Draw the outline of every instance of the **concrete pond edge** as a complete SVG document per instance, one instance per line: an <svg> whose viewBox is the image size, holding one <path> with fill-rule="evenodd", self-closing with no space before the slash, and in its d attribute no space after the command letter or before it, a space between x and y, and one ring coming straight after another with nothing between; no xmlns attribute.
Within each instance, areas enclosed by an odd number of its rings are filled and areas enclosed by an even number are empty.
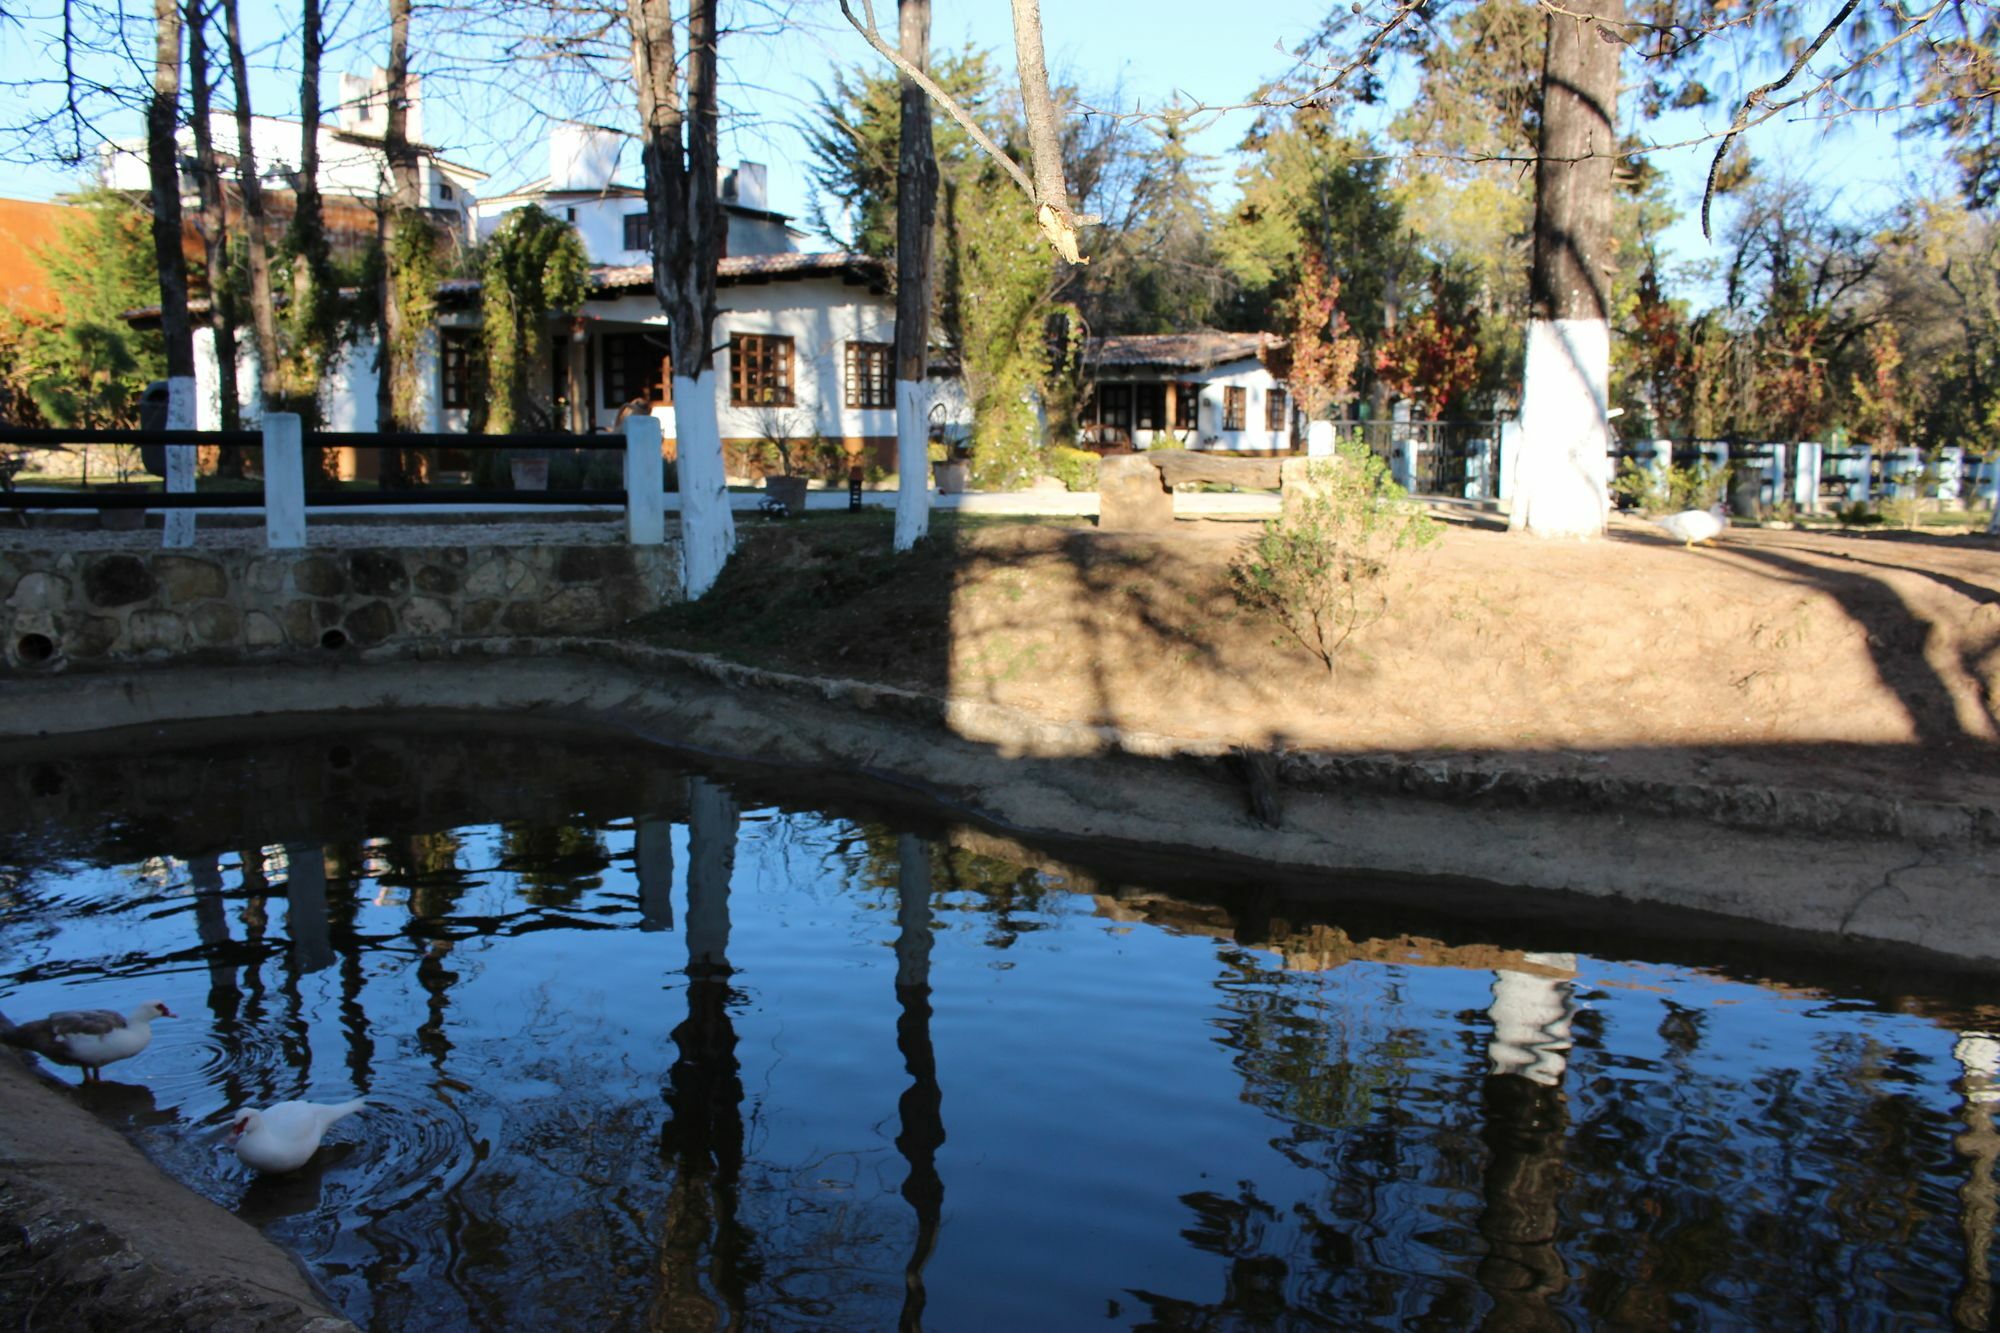
<svg viewBox="0 0 2000 1333"><path fill-rule="evenodd" d="M133 1331L223 1329L244 1333L353 1333L354 1326L329 1308L295 1258L250 1225L176 1181L145 1158L131 1143L6 1051L0 1053L0 1284L0 1312L22 1317L24 1327Z"/></svg>

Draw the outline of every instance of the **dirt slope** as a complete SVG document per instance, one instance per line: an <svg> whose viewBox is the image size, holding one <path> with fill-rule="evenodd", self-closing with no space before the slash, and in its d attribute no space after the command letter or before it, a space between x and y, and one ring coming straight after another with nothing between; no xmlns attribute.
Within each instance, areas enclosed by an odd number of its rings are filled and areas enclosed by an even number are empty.
<svg viewBox="0 0 2000 1333"><path fill-rule="evenodd" d="M1491 755L1510 764L1677 778L1787 782L1850 789L1893 783L1905 795L2000 802L2000 546L1989 538L1733 530L1715 549L1686 550L1642 524L1620 520L1609 540L1587 545L1512 538L1490 520L1452 522L1441 544L1405 565L1385 618L1356 635L1332 675L1273 624L1240 608L1227 589L1227 565L1255 535L1254 523L1184 522L1162 537L1101 534L1089 527L940 521L931 549L902 559L888 554L886 521L837 515L745 530L743 549L713 597L633 628L645 638L799 672L859 677L1076 720L1187 737L1365 753Z"/></svg>

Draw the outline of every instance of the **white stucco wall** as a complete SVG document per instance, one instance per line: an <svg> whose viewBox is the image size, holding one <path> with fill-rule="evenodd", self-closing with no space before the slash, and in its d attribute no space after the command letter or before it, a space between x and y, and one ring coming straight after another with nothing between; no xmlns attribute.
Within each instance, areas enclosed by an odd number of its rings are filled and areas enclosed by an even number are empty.
<svg viewBox="0 0 2000 1333"><path fill-rule="evenodd" d="M845 406L845 344L851 340L894 343L894 300L832 278L802 280L725 286L719 289L715 343L723 349L715 357L719 428L724 439L768 438L781 431L803 439L815 433L831 438L895 435L894 409L850 409ZM794 340L794 407L737 408L729 403L729 339L737 333L787 336ZM614 332L619 325L665 325L665 318L650 295L629 295L613 301L592 301L586 311L602 332ZM597 366L600 382L593 395L597 424L609 430L617 412L602 407L601 357Z"/></svg>
<svg viewBox="0 0 2000 1333"><path fill-rule="evenodd" d="M576 229L590 263L606 265L633 265L651 262L651 252L624 247L624 220L627 215L644 213L647 207L641 194L620 192L543 195L534 201L556 218L570 222ZM730 256L798 252L798 234L772 218L746 217L730 211L725 218L728 227L727 252ZM481 205L474 224L477 239L485 239L499 227L509 213L527 205L528 199L513 196Z"/></svg>

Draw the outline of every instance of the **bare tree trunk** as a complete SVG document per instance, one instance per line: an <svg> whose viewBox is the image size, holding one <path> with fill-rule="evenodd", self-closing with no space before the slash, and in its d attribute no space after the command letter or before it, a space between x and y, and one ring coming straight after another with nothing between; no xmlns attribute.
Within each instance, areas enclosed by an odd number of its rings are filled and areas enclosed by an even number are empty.
<svg viewBox="0 0 2000 1333"><path fill-rule="evenodd" d="M232 74L239 145L239 177L242 194L253 322L259 361L260 396L264 410L277 410L283 407L278 339L269 264L263 198L254 149L247 64L241 38L237 0L222 0L228 53Z"/></svg>
<svg viewBox="0 0 2000 1333"><path fill-rule="evenodd" d="M712 588L736 543L728 502L717 414L712 342L716 272L722 223L717 197L716 0L693 0L689 11L684 105L680 85L682 72L669 0L626 0L641 121L646 194L653 238L654 287L670 325L681 512L683 590L696 599Z"/></svg>
<svg viewBox="0 0 2000 1333"><path fill-rule="evenodd" d="M899 481L894 540L895 550L909 550L928 533L929 485L927 360L938 170L935 159L930 102L920 85L907 74L899 74L901 105L897 203L897 291L895 395ZM919 69L927 71L931 0L901 0L899 45L904 58Z"/></svg>
<svg viewBox="0 0 2000 1333"><path fill-rule="evenodd" d="M176 141L179 108L182 17L176 0L155 0L156 40L153 95L147 113L148 162L152 200L152 231L161 292L161 317L169 390L167 428L192 429L195 423L195 394L192 335L188 312L188 289L182 241L178 147ZM167 450L168 490L192 491L194 449L181 447ZM171 511L165 523L165 545L192 545L193 512Z"/></svg>
<svg viewBox="0 0 2000 1333"><path fill-rule="evenodd" d="M1038 0L1012 0L1012 14L1016 43L1017 65L1032 161L1037 223L1060 255L1071 264L1082 263L1075 231L1080 219L1070 209L1061 150L1061 116L1054 103L1046 67Z"/></svg>
<svg viewBox="0 0 2000 1333"><path fill-rule="evenodd" d="M1541 536L1586 538L1602 535L1607 511L1608 406L1612 172L1616 153L1619 52L1625 0L1587 0L1582 9L1549 16L1543 78L1541 143L1538 159L1531 311L1522 408L1522 447L1510 528Z"/></svg>
<svg viewBox="0 0 2000 1333"><path fill-rule="evenodd" d="M378 238L384 254L383 279L378 305L377 406L379 429L398 432L412 428L407 416L407 392L398 394L398 383L407 385L414 377L416 367L406 364L404 317L397 294L395 253L401 215L420 206L416 160L408 141L408 53L411 0L390 0L390 45L387 69L384 153L391 178L391 195L379 215ZM403 472L400 451L384 451L385 462L393 461L393 478L400 484Z"/></svg>
<svg viewBox="0 0 2000 1333"><path fill-rule="evenodd" d="M331 301L336 300L325 227L323 202L318 181L320 161L318 137L321 125L321 73L324 19L319 0L303 0L300 98L301 140L298 175L294 185L295 209L288 239L294 259L292 286L295 320L294 369L301 371L290 387L294 394L308 387L315 395L336 335Z"/></svg>
<svg viewBox="0 0 2000 1333"><path fill-rule="evenodd" d="M209 321L216 372L219 425L225 431L240 429L236 326L226 295L229 264L226 195L213 141L212 91L207 53L208 12L200 0L188 0L186 16L194 143L201 202L201 224L209 291ZM217 475L239 478L243 475L243 454L238 446L224 445L219 452Z"/></svg>

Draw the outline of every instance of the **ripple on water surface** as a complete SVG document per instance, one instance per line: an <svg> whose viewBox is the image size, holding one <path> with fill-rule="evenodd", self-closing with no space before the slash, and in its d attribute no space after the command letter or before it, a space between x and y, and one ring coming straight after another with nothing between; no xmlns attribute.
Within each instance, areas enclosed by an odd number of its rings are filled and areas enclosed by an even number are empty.
<svg viewBox="0 0 2000 1333"><path fill-rule="evenodd" d="M350 1316L378 1328L699 1325L728 1318L751 1327L1272 1327L1296 1324L1985 1324L2000 1142L2000 1019L1950 980L1847 971L1806 951L1754 961L1696 938L1667 946L1600 927L1469 926L1414 887L1192 881L1138 885L1120 868L1057 866L971 833L784 806L642 755L545 740L356 732L189 756L208 817L176 824L147 804L176 789L174 756L147 756L147 782L66 780L62 816L31 809L0 830L0 1002L12 1016L161 997L181 1016L80 1099L131 1129L162 1167L295 1249ZM369 1102L294 1176L255 1178L229 1152L224 1131L240 1107L361 1095ZM233 771L246 794L229 819L212 813Z"/></svg>

